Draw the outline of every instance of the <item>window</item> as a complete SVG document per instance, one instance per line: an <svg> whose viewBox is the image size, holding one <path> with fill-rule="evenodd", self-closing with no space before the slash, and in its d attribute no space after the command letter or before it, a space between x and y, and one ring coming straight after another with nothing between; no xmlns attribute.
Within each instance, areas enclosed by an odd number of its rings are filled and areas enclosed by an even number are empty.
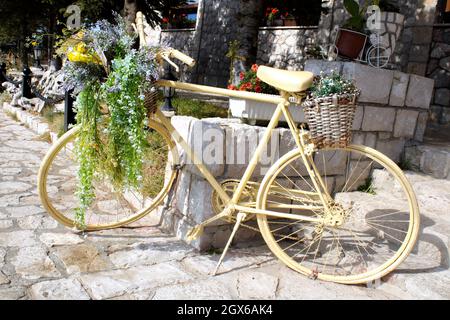
<svg viewBox="0 0 450 320"><path fill-rule="evenodd" d="M289 0L280 2L276 0L264 0L265 15L261 25L276 26L317 26L320 20L322 11L322 0Z"/></svg>
<svg viewBox="0 0 450 320"><path fill-rule="evenodd" d="M162 27L164 29L183 29L194 28L196 27L198 7L198 0L189 0L186 4L170 9L166 17L163 18Z"/></svg>
<svg viewBox="0 0 450 320"><path fill-rule="evenodd" d="M439 24L445 24L450 23L450 0L441 0L438 2L437 11L437 17L436 22Z"/></svg>

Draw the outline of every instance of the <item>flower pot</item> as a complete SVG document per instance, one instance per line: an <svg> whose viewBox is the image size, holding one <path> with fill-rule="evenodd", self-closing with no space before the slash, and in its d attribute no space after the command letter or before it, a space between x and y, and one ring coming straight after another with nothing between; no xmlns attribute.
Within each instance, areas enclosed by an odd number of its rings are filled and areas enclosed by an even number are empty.
<svg viewBox="0 0 450 320"><path fill-rule="evenodd" d="M362 33L346 29L340 29L336 40L336 44L335 44L338 49L339 55L352 59L357 59L360 55L363 50L367 40L367 35Z"/></svg>
<svg viewBox="0 0 450 320"><path fill-rule="evenodd" d="M297 24L296 19L292 19L294 18L290 19L286 19L282 20L284 21L284 26L297 26Z"/></svg>
<svg viewBox="0 0 450 320"><path fill-rule="evenodd" d="M252 124L259 120L266 121L270 121L276 109L277 105L272 103L266 103L243 99L238 99L230 98L229 102L229 106L232 117L240 119L248 122ZM299 106L294 104L290 104L289 109L295 122L300 123L305 122L305 115L302 108ZM280 119L280 121L286 121L283 115Z"/></svg>
<svg viewBox="0 0 450 320"><path fill-rule="evenodd" d="M270 20L268 18L267 22L267 26L273 26L271 27L279 26L283 26L283 21L282 19L278 19Z"/></svg>

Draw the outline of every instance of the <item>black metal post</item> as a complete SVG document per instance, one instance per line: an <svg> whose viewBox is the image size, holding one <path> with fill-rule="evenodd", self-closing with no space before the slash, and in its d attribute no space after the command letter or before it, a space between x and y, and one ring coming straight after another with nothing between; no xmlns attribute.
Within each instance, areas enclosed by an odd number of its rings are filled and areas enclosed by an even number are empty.
<svg viewBox="0 0 450 320"><path fill-rule="evenodd" d="M0 85L4 82L8 81L7 80L5 76L6 76L7 69L6 67L6 63L2 63L0 66Z"/></svg>
<svg viewBox="0 0 450 320"><path fill-rule="evenodd" d="M74 90L66 90L65 93L65 97L64 118L64 131L67 132L69 128L69 125L72 125L76 123L75 118L75 112L73 109L74 98L72 97L73 91Z"/></svg>
<svg viewBox="0 0 450 320"><path fill-rule="evenodd" d="M24 67L22 77L23 75L22 82L22 97L27 98L32 98L31 86L31 78L32 72L28 66L26 66Z"/></svg>
<svg viewBox="0 0 450 320"><path fill-rule="evenodd" d="M174 88L165 88L163 92L164 92L164 96L165 100L164 99L164 104L161 109L162 112L168 115L173 113L176 111L175 110L172 104L172 100L174 92ZM178 81L177 77L174 74L172 66L168 65L165 69L164 75L164 79L167 80L174 81Z"/></svg>

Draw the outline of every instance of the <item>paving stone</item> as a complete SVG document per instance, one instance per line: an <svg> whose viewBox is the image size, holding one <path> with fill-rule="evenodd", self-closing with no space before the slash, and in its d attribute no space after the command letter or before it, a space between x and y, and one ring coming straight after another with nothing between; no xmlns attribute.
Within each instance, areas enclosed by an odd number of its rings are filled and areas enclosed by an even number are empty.
<svg viewBox="0 0 450 320"><path fill-rule="evenodd" d="M243 272L239 274L237 280L237 285L236 283L238 293L240 299L271 299L275 298L279 282L279 278L265 273L252 270L248 270L250 271Z"/></svg>
<svg viewBox="0 0 450 320"><path fill-rule="evenodd" d="M6 275L0 270L0 285L7 284L11 283L10 282L10 281Z"/></svg>
<svg viewBox="0 0 450 320"><path fill-rule="evenodd" d="M0 229L7 229L13 226L13 221L11 220L0 220Z"/></svg>
<svg viewBox="0 0 450 320"><path fill-rule="evenodd" d="M41 229L53 229L57 227L58 225L57 221L52 218L53 217L47 216L40 216L32 215L34 216L29 216L17 219L18 223L18 224L21 229L28 229L32 230Z"/></svg>
<svg viewBox="0 0 450 320"><path fill-rule="evenodd" d="M6 210L10 215L12 217L18 218L37 214L45 212L43 208L38 206L16 206L14 207L7 207Z"/></svg>
<svg viewBox="0 0 450 320"><path fill-rule="evenodd" d="M92 245L88 244L77 244L79 245L63 246L56 247L53 253L62 263L66 269L66 272L69 274L84 272L90 272L101 271L109 268L109 264L106 258L102 257L96 247Z"/></svg>
<svg viewBox="0 0 450 320"><path fill-rule="evenodd" d="M0 266L1 268L4 264L6 253L6 249L1 247L0 248Z"/></svg>
<svg viewBox="0 0 450 320"><path fill-rule="evenodd" d="M74 279L59 279L57 280L45 281L37 283L31 286L29 290L30 295L31 299L38 300L89 300L90 298L86 291L83 288L78 280Z"/></svg>
<svg viewBox="0 0 450 320"><path fill-rule="evenodd" d="M145 267L138 267L81 275L80 278L83 287L87 289L91 297L98 300L111 298L133 292L133 291L154 289L163 286L191 280L192 276L181 270L177 264L169 263L162 263L156 265Z"/></svg>
<svg viewBox="0 0 450 320"><path fill-rule="evenodd" d="M450 106L450 89L444 88L440 88L442 89L438 89L435 91L434 100L434 104L436 104L446 106Z"/></svg>
<svg viewBox="0 0 450 320"><path fill-rule="evenodd" d="M119 268L124 268L132 266L145 265L151 265L174 260L178 261L190 255L192 250L189 246L182 244L178 241L170 241L166 239L161 240L156 243L136 244L127 246L123 246L123 250L116 251L108 255L109 258L114 265Z"/></svg>
<svg viewBox="0 0 450 320"><path fill-rule="evenodd" d="M393 130L393 125L394 125L396 109L394 108L378 107L366 106L365 108L364 117L362 125L362 131L385 131L389 132Z"/></svg>
<svg viewBox="0 0 450 320"><path fill-rule="evenodd" d="M17 300L23 298L26 294L26 289L23 287L12 287L10 288L1 289L0 292L0 300Z"/></svg>
<svg viewBox="0 0 450 320"><path fill-rule="evenodd" d="M10 247L21 247L32 246L36 244L37 244L37 242L35 234L31 231L26 230L28 231L18 231L4 232L0 232L0 248L1 246Z"/></svg>
<svg viewBox="0 0 450 320"><path fill-rule="evenodd" d="M431 79L415 75L411 75L406 99L406 106L411 107L415 107L425 109L429 109L433 92L434 85L434 81Z"/></svg>
<svg viewBox="0 0 450 320"><path fill-rule="evenodd" d="M12 263L15 267L16 273L26 279L33 280L43 278L53 277L57 277L61 275L57 269L53 262L48 256L46 250L41 247L23 247L25 248L20 248L15 258L13 258Z"/></svg>
<svg viewBox="0 0 450 320"><path fill-rule="evenodd" d="M75 234L71 233L43 233L39 238L45 245L49 247L65 245L73 245L81 243L84 241L81 237Z"/></svg>
<svg viewBox="0 0 450 320"><path fill-rule="evenodd" d="M394 127L394 137L398 137L411 138L414 136L417 121L419 113L418 111L410 110L398 110L396 120Z"/></svg>
<svg viewBox="0 0 450 320"><path fill-rule="evenodd" d="M157 290L151 300L229 300L233 299L228 287L219 281L215 280L198 280L188 283L164 287Z"/></svg>
<svg viewBox="0 0 450 320"><path fill-rule="evenodd" d="M20 182L9 181L7 182L0 182L0 195L12 193L19 193L27 190L31 188L31 185L26 183Z"/></svg>

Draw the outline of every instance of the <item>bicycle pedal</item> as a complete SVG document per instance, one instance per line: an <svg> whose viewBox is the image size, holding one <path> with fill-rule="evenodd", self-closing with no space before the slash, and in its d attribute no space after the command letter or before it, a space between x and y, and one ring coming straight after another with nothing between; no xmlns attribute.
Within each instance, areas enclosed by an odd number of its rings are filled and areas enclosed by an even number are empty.
<svg viewBox="0 0 450 320"><path fill-rule="evenodd" d="M187 233L187 241L190 242L191 242L197 239L203 234L204 228L203 226L197 226L193 228Z"/></svg>

